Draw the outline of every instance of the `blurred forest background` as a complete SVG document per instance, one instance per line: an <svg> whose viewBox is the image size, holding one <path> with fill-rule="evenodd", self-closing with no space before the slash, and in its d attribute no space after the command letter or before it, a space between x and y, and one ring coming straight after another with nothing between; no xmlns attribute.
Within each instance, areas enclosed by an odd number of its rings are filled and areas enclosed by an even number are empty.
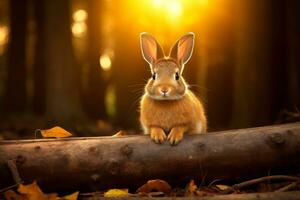
<svg viewBox="0 0 300 200"><path fill-rule="evenodd" d="M139 43L139 33L145 31L154 35L167 50L179 36L189 31L196 33L196 43L192 58L185 68L184 76L192 89L204 102L208 118L210 131L250 127L292 121L299 118L300 94L300 1L294 0L117 0L0 0L0 137L7 139L33 137L34 130L38 128L43 129L57 125L73 131L80 135L95 135L112 134L120 129L139 130L138 113L139 99L143 92L143 87L146 81L151 75L148 67L141 55Z"/></svg>

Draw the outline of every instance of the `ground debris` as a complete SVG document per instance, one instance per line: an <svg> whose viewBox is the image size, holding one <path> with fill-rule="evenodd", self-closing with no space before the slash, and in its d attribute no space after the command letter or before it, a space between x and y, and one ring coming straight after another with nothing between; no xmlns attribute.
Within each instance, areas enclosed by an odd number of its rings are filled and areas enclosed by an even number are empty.
<svg viewBox="0 0 300 200"><path fill-rule="evenodd" d="M150 180L136 190L137 191L132 193L127 189L112 189L105 191L98 191L87 193L82 193L76 192L70 195L59 197L57 193L46 194L42 192L37 182L33 182L32 184L24 185L23 184L15 185L13 191L13 187L9 187L5 189L0 189L0 194L7 200L74 200L78 199L89 200L94 200L106 198L119 198L126 197L124 198L135 197L143 198L176 197L210 197L219 195L240 194L248 194L255 193L261 194L273 192L278 193L300 190L300 176L298 175L293 176L283 175L272 175L249 180L231 185L225 184L220 181L216 181L208 185L197 185L195 181L191 179L185 188L171 187L170 184L163 180L158 179Z"/></svg>

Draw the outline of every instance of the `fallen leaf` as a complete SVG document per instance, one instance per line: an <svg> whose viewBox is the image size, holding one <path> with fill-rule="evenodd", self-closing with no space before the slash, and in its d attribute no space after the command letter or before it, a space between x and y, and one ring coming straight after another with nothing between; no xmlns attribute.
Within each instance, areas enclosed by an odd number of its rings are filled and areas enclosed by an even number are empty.
<svg viewBox="0 0 300 200"><path fill-rule="evenodd" d="M198 188L194 181L195 180L191 180L187 186L186 189L185 196L194 196Z"/></svg>
<svg viewBox="0 0 300 200"><path fill-rule="evenodd" d="M60 200L77 200L79 193L78 191L69 195L67 195L63 197L57 198Z"/></svg>
<svg viewBox="0 0 300 200"><path fill-rule="evenodd" d="M215 185L218 189L222 190L222 191L230 188L230 186L224 185Z"/></svg>
<svg viewBox="0 0 300 200"><path fill-rule="evenodd" d="M130 194L128 193L128 189L112 189L108 190L108 191L104 193L104 197L120 197L129 196Z"/></svg>
<svg viewBox="0 0 300 200"><path fill-rule="evenodd" d="M52 129L40 130L42 136L46 138L50 137L61 138L68 137L72 136L72 134L62 128L58 126L54 126L56 127L50 128Z"/></svg>
<svg viewBox="0 0 300 200"><path fill-rule="evenodd" d="M121 130L120 131L113 135L111 136L114 137L120 137L128 134L126 133L128 132Z"/></svg>
<svg viewBox="0 0 300 200"><path fill-rule="evenodd" d="M53 193L54 194L44 194L39 187L35 181L31 184L26 185L20 184L18 188L18 192L21 194L26 195L27 199L30 200L57 200L57 194Z"/></svg>
<svg viewBox="0 0 300 200"><path fill-rule="evenodd" d="M165 194L169 194L171 191L171 186L165 181L158 179L154 180L150 180L145 184L138 188L137 193L143 194L147 194L154 190L165 193Z"/></svg>
<svg viewBox="0 0 300 200"><path fill-rule="evenodd" d="M17 193L12 190L9 190L5 192L4 195L5 199L8 200L28 200L28 198L24 195L17 194Z"/></svg>

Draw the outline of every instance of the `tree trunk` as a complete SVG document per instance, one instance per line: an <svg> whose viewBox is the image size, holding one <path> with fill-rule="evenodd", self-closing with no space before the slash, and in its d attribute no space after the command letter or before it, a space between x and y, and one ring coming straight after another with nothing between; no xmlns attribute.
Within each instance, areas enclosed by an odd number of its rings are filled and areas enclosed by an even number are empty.
<svg viewBox="0 0 300 200"><path fill-rule="evenodd" d="M150 179L164 179L173 185L194 179L209 182L217 179L226 180L233 180L257 177L266 175L300 173L300 167L300 123L235 130L197 135L187 135L178 146L172 146L168 143L159 145L152 142L148 135L116 137L74 138L14 141L0 141L0 188L13 184L12 177L6 165L9 160L16 159L18 171L22 180L26 182L36 180L42 188L50 191L74 189L89 190L102 190L108 188L135 188Z"/></svg>
<svg viewBox="0 0 300 200"><path fill-rule="evenodd" d="M210 131L225 130L230 128L230 116L232 115L233 99L233 95L231 91L233 90L233 80L234 76L232 72L234 68L235 52L235 36L234 29L235 23L234 16L232 15L236 1L232 0L226 0L228 1L214 2L220 7L206 17L210 20L205 27L200 30L206 35L204 39L202 34L198 37L203 40L206 40L200 43L202 58L200 54L200 59L204 59L204 67L206 67L207 73L199 76L206 76L207 82L206 80L205 86L208 90L205 101L207 109L206 110L209 121L209 127ZM205 69L201 69L201 73Z"/></svg>
<svg viewBox="0 0 300 200"><path fill-rule="evenodd" d="M285 96L286 100L286 104L289 109L293 110L295 109L299 111L300 103L300 97L299 93L300 89L300 61L299 57L300 47L300 36L299 38L300 32L299 20L300 15L299 11L300 7L300 1L287 0L289 1L285 1L286 5L287 30L286 31L287 48L288 56L287 54L286 78L288 82L287 85L287 91Z"/></svg>
<svg viewBox="0 0 300 200"><path fill-rule="evenodd" d="M43 0L35 0L33 1L34 7L34 15L36 23L36 39L34 63L33 75L34 85L33 109L34 112L38 114L44 114L45 110L46 88L46 75L45 71L46 69L45 64L46 66L45 59L46 56L45 51L45 1Z"/></svg>
<svg viewBox="0 0 300 200"><path fill-rule="evenodd" d="M11 0L9 5L10 9L10 38L8 46L8 62L7 77L5 89L4 110L8 112L21 112L25 111L27 105L26 88L26 54L25 50L26 38L27 6L27 0L21 0L23 1L15 0Z"/></svg>
<svg viewBox="0 0 300 200"><path fill-rule="evenodd" d="M150 77L149 71L149 67L146 63L142 58L140 48L139 40L139 36L132 28L128 28L128 23L130 23L126 17L122 16L122 12L121 9L125 7L122 5L118 6L116 1L114 12L118 15L117 19L121 20L116 30L115 37L116 42L115 49L115 59L114 65L112 71L112 79L114 80L114 84L116 93L116 114L114 120L115 124L124 128L136 129L140 127L137 120L139 116L138 115L140 97L143 95L144 91L143 89L147 79Z"/></svg>
<svg viewBox="0 0 300 200"><path fill-rule="evenodd" d="M97 0L88 1L88 13L89 15L87 20L88 26L88 60L89 58L88 86L85 92L84 100L87 112L90 117L97 118L106 118L105 99L105 95L107 84L108 79L105 79L106 72L101 69L99 62L100 55L104 52L103 45L100 44L103 42L103 35L101 31L102 26L101 25L102 9L104 2Z"/></svg>
<svg viewBox="0 0 300 200"><path fill-rule="evenodd" d="M273 85L272 78L273 72L272 59L272 41L270 35L272 35L272 25L271 17L272 11L270 7L272 1L268 0L246 0L244 1L237 1L237 13L240 14L236 17L237 21L236 30L237 34L236 39L237 48L238 50L236 54L236 64L234 72L234 97L233 102L232 127L251 127L270 123L272 117Z"/></svg>
<svg viewBox="0 0 300 200"><path fill-rule="evenodd" d="M45 37L46 61L47 66L46 67L46 114L49 122L57 125L70 126L76 124L76 121L80 121L83 115L82 114L81 106L79 98L79 71L78 67L75 63L74 59L70 26L70 2L67 0L62 1L58 0L53 0L49 1L45 1L45 21L46 33Z"/></svg>

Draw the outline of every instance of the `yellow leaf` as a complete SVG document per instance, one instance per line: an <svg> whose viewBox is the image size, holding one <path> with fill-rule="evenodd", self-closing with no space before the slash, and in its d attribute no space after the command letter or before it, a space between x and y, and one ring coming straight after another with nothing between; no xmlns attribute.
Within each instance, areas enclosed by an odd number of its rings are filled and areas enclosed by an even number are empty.
<svg viewBox="0 0 300 200"><path fill-rule="evenodd" d="M120 131L113 135L111 136L114 137L120 137L126 135L127 135L126 131L120 130Z"/></svg>
<svg viewBox="0 0 300 200"><path fill-rule="evenodd" d="M61 138L68 137L72 136L72 134L62 128L58 126L56 126L50 129L44 130L40 130L42 136L48 138L46 137L50 137Z"/></svg>
<svg viewBox="0 0 300 200"><path fill-rule="evenodd" d="M65 196L57 199L61 200L77 200L79 193L78 191L69 195L68 195Z"/></svg>
<svg viewBox="0 0 300 200"><path fill-rule="evenodd" d="M225 190L229 188L231 186L223 185L215 185L217 188L221 190Z"/></svg>
<svg viewBox="0 0 300 200"><path fill-rule="evenodd" d="M25 195L28 199L29 200L56 200L57 198L57 194L53 193L54 194L44 194L39 187L35 181L31 184L25 185L21 184L19 185L18 190L19 193Z"/></svg>
<svg viewBox="0 0 300 200"><path fill-rule="evenodd" d="M108 191L104 193L104 197L120 197L129 196L128 189L112 189L108 190Z"/></svg>

